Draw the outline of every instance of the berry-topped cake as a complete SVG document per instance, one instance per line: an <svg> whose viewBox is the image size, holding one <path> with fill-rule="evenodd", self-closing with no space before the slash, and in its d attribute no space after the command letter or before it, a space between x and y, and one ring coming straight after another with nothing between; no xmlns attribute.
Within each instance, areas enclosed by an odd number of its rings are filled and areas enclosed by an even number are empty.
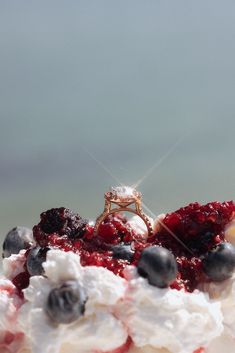
<svg viewBox="0 0 235 353"><path fill-rule="evenodd" d="M105 205L103 213L94 222L84 219L77 213L63 207L51 209L42 213L39 222L32 230L24 227L13 228L6 236L3 245L3 273L0 277L0 353L222 353L235 353L235 205L234 201L224 202L213 202L203 205L192 203L173 212L161 215L153 219L144 214L141 204L141 194L130 187L122 186L110 189L105 195ZM134 214L131 219L124 216L128 211Z"/></svg>

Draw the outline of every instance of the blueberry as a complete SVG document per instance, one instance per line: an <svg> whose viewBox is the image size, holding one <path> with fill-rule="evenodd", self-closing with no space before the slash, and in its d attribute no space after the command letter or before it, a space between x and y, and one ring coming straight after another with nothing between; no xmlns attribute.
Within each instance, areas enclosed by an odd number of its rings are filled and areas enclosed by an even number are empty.
<svg viewBox="0 0 235 353"><path fill-rule="evenodd" d="M3 243L3 255L2 253L3 258L9 257L13 254L17 254L21 251L20 250L29 248L32 245L33 241L33 237L32 230L28 228L24 227L16 227L11 230L7 234Z"/></svg>
<svg viewBox="0 0 235 353"><path fill-rule="evenodd" d="M33 276L37 275L41 275L45 272L44 271L42 264L46 261L46 257L47 251L50 249L47 247L42 248L40 247L34 247L29 251L26 262L27 269L30 275Z"/></svg>
<svg viewBox="0 0 235 353"><path fill-rule="evenodd" d="M202 261L203 269L205 273L212 281L219 282L227 279L231 277L235 268L235 248L232 244L228 243L220 243L216 248L209 252L205 255Z"/></svg>
<svg viewBox="0 0 235 353"><path fill-rule="evenodd" d="M165 248L158 246L151 246L146 248L142 251L140 259L137 267L138 269L138 273L142 276L148 279L148 282L152 285L162 288L166 287L176 278L177 272L177 264L174 255L170 251Z"/></svg>
<svg viewBox="0 0 235 353"><path fill-rule="evenodd" d="M77 281L68 281L59 287L52 289L47 299L45 310L49 317L54 323L59 324L69 324L75 321L84 314L85 310L85 304L87 300L87 297L84 290Z"/></svg>
<svg viewBox="0 0 235 353"><path fill-rule="evenodd" d="M128 260L130 263L133 257L134 253L135 252L131 249L131 245L123 244L119 244L121 245L116 245L112 247L113 254L113 258L127 260Z"/></svg>

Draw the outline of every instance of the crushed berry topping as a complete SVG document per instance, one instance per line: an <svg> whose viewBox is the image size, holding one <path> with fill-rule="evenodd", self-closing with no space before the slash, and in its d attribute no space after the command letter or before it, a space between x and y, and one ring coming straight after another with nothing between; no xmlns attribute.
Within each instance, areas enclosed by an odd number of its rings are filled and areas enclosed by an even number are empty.
<svg viewBox="0 0 235 353"><path fill-rule="evenodd" d="M117 248L130 246L130 243L134 241L136 233L129 225L126 218L119 214L112 214L107 217L101 225L97 236L94 236L93 232L94 228L92 230L88 227L84 236L78 246L77 252L80 254L82 265L102 266L123 277L123 271L127 265L132 264L134 260L134 256L124 256L117 256Z"/></svg>
<svg viewBox="0 0 235 353"><path fill-rule="evenodd" d="M172 288L184 288L188 291L193 291L200 282L207 280L202 270L202 259L205 254L213 249L218 244L224 241L224 227L232 220L235 215L235 203L232 201L223 203L217 202L212 202L202 206L198 203L193 203L174 212L166 215L162 222L166 227L162 226L156 236L155 242L160 245L172 251L176 258L179 270L179 274L176 282L172 284ZM188 252L177 240L172 237L167 228L172 232L190 249L192 253Z"/></svg>
<svg viewBox="0 0 235 353"><path fill-rule="evenodd" d="M23 293L22 290L28 287L29 283L30 274L26 271L18 274L12 281L13 285L14 284L18 291L19 296L22 297L23 297Z"/></svg>
<svg viewBox="0 0 235 353"><path fill-rule="evenodd" d="M120 214L110 214L101 225L97 235L94 234L94 227L75 213L65 208L55 208L42 213L40 223L33 228L33 233L38 247L58 248L64 251L71 251L80 254L82 266L102 266L121 276L126 266L132 264L138 266L143 250L148 247L156 245L166 248L175 256L178 268L177 277L169 287L179 290L193 291L202 282L211 280L203 269L203 260L205 256L221 243L225 243L224 232L225 227L235 216L235 204L232 200L224 203L212 202L205 205L194 203L166 215L154 236L146 240L134 229L129 224L127 218ZM25 266L25 271L16 276L13 281L20 292L28 286L29 274ZM185 249L170 233L174 233L177 238L186 245ZM28 257L28 250L25 257Z"/></svg>
<svg viewBox="0 0 235 353"><path fill-rule="evenodd" d="M36 241L39 245L44 246L48 245L48 238L51 236L61 237L65 237L69 239L74 239L82 237L85 232L86 224L89 222L81 218L81 216L66 208L61 207L59 208L54 208L42 213L40 216L41 220L40 223L33 228L33 234Z"/></svg>
<svg viewBox="0 0 235 353"><path fill-rule="evenodd" d="M102 352L105 353L127 353L129 350L132 344L132 340L131 339L129 335L125 343L119 347L113 350L109 351Z"/></svg>
<svg viewBox="0 0 235 353"><path fill-rule="evenodd" d="M99 229L98 236L100 236L106 242L112 244L117 244L123 241L124 242L128 242L133 241L136 235L135 232L128 223L126 217L121 215L122 214L110 214L104 221L100 226Z"/></svg>
<svg viewBox="0 0 235 353"><path fill-rule="evenodd" d="M192 353L204 353L205 351L206 350L202 347L199 348Z"/></svg>

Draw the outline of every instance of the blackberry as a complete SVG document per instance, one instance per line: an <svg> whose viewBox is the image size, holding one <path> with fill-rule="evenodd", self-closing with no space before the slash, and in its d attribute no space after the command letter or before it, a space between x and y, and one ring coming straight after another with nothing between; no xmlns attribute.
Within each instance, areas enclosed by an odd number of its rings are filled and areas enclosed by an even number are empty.
<svg viewBox="0 0 235 353"><path fill-rule="evenodd" d="M70 239L74 239L82 237L85 232L86 224L89 222L83 219L82 219L80 215L64 207L54 208L42 213L39 218L41 218L40 223L33 228L33 234L36 241L39 245L43 246L47 246L47 239L49 235L54 234L59 237L63 237L65 236Z"/></svg>

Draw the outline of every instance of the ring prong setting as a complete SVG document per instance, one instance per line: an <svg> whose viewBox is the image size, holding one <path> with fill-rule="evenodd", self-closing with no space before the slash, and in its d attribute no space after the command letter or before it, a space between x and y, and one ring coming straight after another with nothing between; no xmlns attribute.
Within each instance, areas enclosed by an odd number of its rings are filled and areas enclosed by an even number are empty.
<svg viewBox="0 0 235 353"><path fill-rule="evenodd" d="M153 234L153 229L148 217L143 213L141 204L142 194L135 189L129 186L119 186L115 187L112 187L109 191L105 193L104 198L105 196L105 207L103 213L97 218L94 230L94 233L97 235L100 224L111 214L121 212L131 212L139 216L143 220L147 227L149 236ZM112 207L113 203L115 205L113 209Z"/></svg>

